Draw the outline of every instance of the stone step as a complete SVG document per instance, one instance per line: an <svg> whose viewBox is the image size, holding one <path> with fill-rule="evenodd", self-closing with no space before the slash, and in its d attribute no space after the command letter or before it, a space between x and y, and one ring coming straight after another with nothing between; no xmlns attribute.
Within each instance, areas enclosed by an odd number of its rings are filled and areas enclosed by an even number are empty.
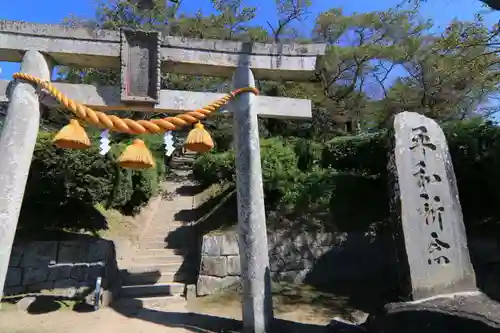
<svg viewBox="0 0 500 333"><path fill-rule="evenodd" d="M157 217L151 221L149 226L145 233L152 232L162 232L166 235L169 231L174 230L180 227L187 225L187 222L178 220L174 217L169 218L167 222L162 218L161 220ZM189 207L181 208L187 210L193 209L189 205ZM159 212L158 216L166 215L166 213ZM176 209L176 213L180 210L179 205Z"/></svg>
<svg viewBox="0 0 500 333"><path fill-rule="evenodd" d="M152 264L147 264L137 263L127 267L127 271L131 274L138 274L154 272L165 273L177 273L180 269L184 269L182 260L181 262L167 263L161 263L157 262Z"/></svg>
<svg viewBox="0 0 500 333"><path fill-rule="evenodd" d="M145 285L135 285L123 286L120 291L120 297L142 297L149 296L147 297L156 296L166 296L183 295L184 293L185 285L181 283L172 283L160 283Z"/></svg>
<svg viewBox="0 0 500 333"><path fill-rule="evenodd" d="M144 285L160 283L161 284L176 282L193 283L196 279L196 273L194 272L181 271L176 273L170 272L166 273L152 272L148 272L140 274L127 274L125 272L122 276L124 286L137 285Z"/></svg>
<svg viewBox="0 0 500 333"><path fill-rule="evenodd" d="M180 249L182 248L176 249L165 248L163 249L147 249L137 250L137 251L133 253L133 257L141 258L142 257L153 257L158 256L156 257L178 256L184 256L188 254L190 252L185 249Z"/></svg>
<svg viewBox="0 0 500 333"><path fill-rule="evenodd" d="M149 241L153 240L156 241L160 240L164 240L168 237L169 233L174 231L177 229L182 227L182 225L180 224L176 224L174 225L170 225L166 227L161 227L161 226L149 229L144 232L141 236L141 241Z"/></svg>
<svg viewBox="0 0 500 333"><path fill-rule="evenodd" d="M171 248L167 246L168 244L175 240L176 245L180 240L182 243L182 240L175 238L177 237L160 236L162 235L155 236L151 236L145 235L140 239L140 244L144 245L151 244L158 244L163 243L163 248ZM185 238L185 241L189 241L191 239L187 239L187 237L182 237ZM168 242L164 239L169 238L169 242Z"/></svg>
<svg viewBox="0 0 500 333"><path fill-rule="evenodd" d="M186 166L191 166L194 164L195 160L194 158L175 158L177 159L172 159L169 163L169 165L173 167Z"/></svg>
<svg viewBox="0 0 500 333"><path fill-rule="evenodd" d="M189 176L195 161L190 159L183 159L185 160L171 161L170 164L171 168L176 170L177 172L182 171L186 172L180 174Z"/></svg>
<svg viewBox="0 0 500 333"><path fill-rule="evenodd" d="M173 218L175 214L182 210L188 209L192 209L192 206L194 202L193 196L183 196L177 195L170 201L166 201L163 205L157 212L156 216L152 220L152 222L157 223L164 223L165 225L169 225L171 221L175 220Z"/></svg>
<svg viewBox="0 0 500 333"><path fill-rule="evenodd" d="M170 167L171 165L171 170L173 174L181 177L185 177L187 178L191 176L192 176L192 172L191 168L187 169L182 168L182 166L186 166L187 165L179 161L173 161L175 162L169 164ZM175 182L179 180L179 178L174 178ZM187 166L191 167L191 166L188 162Z"/></svg>
<svg viewBox="0 0 500 333"><path fill-rule="evenodd" d="M187 304L186 299L179 295L175 295L173 296L145 297L129 298L121 298L116 302L114 306L122 309L133 308L139 309L146 308L167 308L175 304L177 308L181 308Z"/></svg>
<svg viewBox="0 0 500 333"><path fill-rule="evenodd" d="M190 169L179 169L175 168L175 164L174 162L174 167L171 168L172 173L179 178L175 180L178 181L180 180L183 181L191 181L190 178L192 175L192 170Z"/></svg>
<svg viewBox="0 0 500 333"><path fill-rule="evenodd" d="M186 225L186 222L181 221L177 221L173 219L168 223L160 222L156 222L152 221L147 230L144 230L143 235L143 237L150 236L161 236L166 237L169 233L170 232Z"/></svg>
<svg viewBox="0 0 500 333"><path fill-rule="evenodd" d="M171 264L182 263L184 260L184 255L166 253L168 254L153 255L149 254L145 254L137 255L133 256L131 261L142 265L161 264Z"/></svg>
<svg viewBox="0 0 500 333"><path fill-rule="evenodd" d="M173 215L183 208L178 206L181 200L183 204L189 205L192 200L192 197L184 197L177 194L173 196L172 200L166 200L162 202L162 206L158 209L156 218L161 218L160 221L163 220L163 223L168 224L168 223ZM162 215L158 215L159 212Z"/></svg>
<svg viewBox="0 0 500 333"><path fill-rule="evenodd" d="M157 249L184 249L186 250L196 244L196 239L193 237L184 237L182 238L173 238L167 242L159 240L149 239L142 240L138 245L138 249L142 250Z"/></svg>
<svg viewBox="0 0 500 333"><path fill-rule="evenodd" d="M154 221L156 220L151 221L149 226L147 230L144 230L144 235L155 235L160 234L165 237L166 236L167 236L169 232L176 229L187 225L187 222L181 221L179 221L172 217L166 224L164 221ZM192 209L190 208L186 208L186 210L188 209Z"/></svg>
<svg viewBox="0 0 500 333"><path fill-rule="evenodd" d="M143 265L168 264L177 265L181 266L184 261L184 257L182 256L167 256L163 257L157 256L144 256L140 257L135 257L130 261L134 264Z"/></svg>
<svg viewBox="0 0 500 333"><path fill-rule="evenodd" d="M188 177L187 172L191 171L192 167L192 163L178 162L170 162L169 165L172 170L176 170L175 174L182 177ZM184 171L187 173L180 173L180 171Z"/></svg>
<svg viewBox="0 0 500 333"><path fill-rule="evenodd" d="M172 161L189 160L194 160L196 158L197 154L195 153L186 153L182 155L180 155L172 156Z"/></svg>

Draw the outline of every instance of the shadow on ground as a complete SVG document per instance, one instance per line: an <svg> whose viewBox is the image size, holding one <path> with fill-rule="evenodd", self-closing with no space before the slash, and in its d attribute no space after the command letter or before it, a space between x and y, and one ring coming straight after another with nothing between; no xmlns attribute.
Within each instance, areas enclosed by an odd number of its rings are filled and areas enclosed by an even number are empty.
<svg viewBox="0 0 500 333"><path fill-rule="evenodd" d="M80 299L73 299L61 296L45 295L34 295L27 297L22 296L16 297L10 297L6 300L2 300L2 305L9 305L19 309L25 309L28 314L35 315L40 315L63 310L71 310L75 312L84 313L95 311L93 306Z"/></svg>
<svg viewBox="0 0 500 333"><path fill-rule="evenodd" d="M58 310L62 307L61 303L54 299L55 298L41 297L37 297L34 302L30 304L27 308L27 312L30 314L43 314L53 312Z"/></svg>
<svg viewBox="0 0 500 333"><path fill-rule="evenodd" d="M351 306L349 297L336 295L318 290L311 286L281 281L282 282L272 282L272 287L271 289L273 302L274 314L281 318L301 321L326 323L333 318L339 318L344 321L359 323L363 322L363 314ZM240 306L243 293L242 288L240 284L235 284L231 286L211 295L199 298L189 303L189 310L196 312L202 312L211 311L206 309L214 309L213 311L219 311L226 308L234 314L234 309Z"/></svg>
<svg viewBox="0 0 500 333"><path fill-rule="evenodd" d="M113 305L113 309L126 317L143 320L168 327L185 329L197 333L220 332L242 332L242 322L238 320L220 317L211 315L195 313L169 312L144 308L141 300L134 299L134 303L128 302L126 306L122 306L118 303ZM330 331L323 325L307 324L284 320L279 319L275 319L272 326L272 332L316 333ZM333 326L337 326L336 332L357 332L358 329L350 325L344 324L336 321Z"/></svg>
<svg viewBox="0 0 500 333"><path fill-rule="evenodd" d="M205 188L204 186L200 185L184 185L176 189L176 193L181 196L191 196L196 195L202 192Z"/></svg>
<svg viewBox="0 0 500 333"><path fill-rule="evenodd" d="M358 233L348 233L343 240L316 260L313 266L306 276L305 283L314 287L319 290L344 298L349 307L361 310L367 313L372 313L390 302L399 301L399 288L396 261L389 249L390 235L382 234L374 238Z"/></svg>
<svg viewBox="0 0 500 333"><path fill-rule="evenodd" d="M347 233L343 241L319 258L306 276L305 283L314 287L316 291L304 294L294 295L295 289L282 288L282 300L292 307L295 301L302 302L306 296L313 303L328 303L332 309L357 309L367 313L371 313L390 301L397 300L397 278L392 256L388 251L388 244L389 240L383 237L374 241L372 236L366 235L362 232ZM196 238L196 245L189 260L184 261L195 263L196 271L199 266L202 240L203 235L215 232L224 231L233 228L237 220L237 200L234 188L230 188L188 213L193 214L189 219L196 222L189 225L184 225L171 232L166 239L167 243L183 242L188 239ZM301 230L290 230L290 239L297 233L301 233ZM292 252L293 257L298 256L298 253ZM188 214L187 210L178 214ZM303 253L305 257L311 253ZM335 297L331 298L332 293Z"/></svg>

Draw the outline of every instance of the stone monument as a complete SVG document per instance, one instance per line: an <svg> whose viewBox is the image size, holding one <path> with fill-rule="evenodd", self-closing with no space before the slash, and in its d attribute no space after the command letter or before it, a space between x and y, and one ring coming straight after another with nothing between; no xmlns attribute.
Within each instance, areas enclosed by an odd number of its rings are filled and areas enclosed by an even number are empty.
<svg viewBox="0 0 500 333"><path fill-rule="evenodd" d="M374 328L385 332L445 332L463 332L473 330L486 331L500 329L500 304L493 301L479 291L476 285L476 280L467 245L467 239L452 162L444 133L436 122L420 114L409 112L402 112L394 117L392 133L390 135L390 146L388 170L390 175L392 192L391 209L395 229L394 234L398 259L398 269L400 273L401 290L406 302L392 303L385 306L383 313Z"/></svg>
<svg viewBox="0 0 500 333"><path fill-rule="evenodd" d="M403 112L397 115L394 120L393 145L389 168L393 181L393 206L392 211L398 229L395 233L399 248L404 251L400 257L401 272L404 283L403 290L411 300L418 300L440 294L477 290L475 276L470 259L455 175L445 136L439 125L432 120L416 113Z"/></svg>

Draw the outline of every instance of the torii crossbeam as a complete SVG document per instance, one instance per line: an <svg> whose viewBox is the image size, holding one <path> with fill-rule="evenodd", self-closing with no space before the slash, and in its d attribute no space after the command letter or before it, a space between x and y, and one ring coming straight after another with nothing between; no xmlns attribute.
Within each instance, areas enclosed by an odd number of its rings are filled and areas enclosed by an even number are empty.
<svg viewBox="0 0 500 333"><path fill-rule="evenodd" d="M317 69L318 60L325 52L325 44L295 44L285 45L190 39L162 35L157 32L71 28L63 26L11 21L0 21L0 61L22 62L21 72L49 82L53 65L65 65L78 67L121 70L121 87L97 87L86 85L56 84L59 89L76 101L101 110L131 109L135 110L181 112L200 107L218 96L217 94L164 90L159 89L161 71L182 74L233 77L233 89L255 86L254 78L272 80L309 81ZM234 131L237 151L236 162L239 237L243 292L243 326L245 332L268 332L273 315L270 288L270 277L257 116L284 118L307 118L311 116L311 101L283 98L257 97L250 93L242 93L227 105L234 118ZM6 82L0 82L0 102L9 102L6 120L0 139L0 188L3 192L0 196L0 291L3 290L13 241L39 126L39 103L54 106L54 99L40 95L31 83L16 79L8 90Z"/></svg>

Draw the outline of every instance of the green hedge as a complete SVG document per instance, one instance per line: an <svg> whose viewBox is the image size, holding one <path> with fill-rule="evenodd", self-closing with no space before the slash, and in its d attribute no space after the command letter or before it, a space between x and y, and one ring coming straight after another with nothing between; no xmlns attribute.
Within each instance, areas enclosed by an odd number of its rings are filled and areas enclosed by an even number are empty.
<svg viewBox="0 0 500 333"><path fill-rule="evenodd" d="M387 162L387 131L370 135L349 137L338 137L324 144L297 138L277 138L261 140L261 150L264 186L268 211L278 212L274 215L282 217L288 215L303 216L307 223L322 223L324 227L345 230L362 230L375 223L387 221L389 215L386 166ZM464 217L469 232L491 232L492 227L496 230L500 218L500 128L491 123L486 123L475 121L466 121L446 126L444 130L447 137L456 175ZM222 153L211 153L203 155L195 162L195 177L206 185L223 180L234 181L234 150Z"/></svg>
<svg viewBox="0 0 500 333"><path fill-rule="evenodd" d="M293 186L298 179L300 172L297 166L298 159L294 152L293 147L284 144L281 138L261 139L261 156L264 187L266 198L266 204L273 205L283 196L287 193L290 187ZM204 154L195 161L193 168L194 178L202 184L207 186L222 181L235 181L235 151L232 149L223 153L212 152Z"/></svg>
<svg viewBox="0 0 500 333"><path fill-rule="evenodd" d="M298 221L294 227L303 229L320 228L332 230L364 230L370 224L381 221L386 217L385 213L388 209L387 192L379 192L382 177L364 176L347 172L341 172L331 169L318 167L321 156L321 145L316 142L299 138L274 138L261 140L261 153L264 191L267 211L270 215L268 222L274 227L288 227L287 221ZM209 185L221 181L234 181L234 150L221 153L208 153L198 158L194 166L194 174L196 179L205 185ZM362 205L367 209L359 209Z"/></svg>
<svg viewBox="0 0 500 333"><path fill-rule="evenodd" d="M321 163L322 167L330 167L338 170L347 171L354 171L362 173L366 173L372 175L380 175L386 173L387 154L387 133L386 131L370 135L356 136L350 136L338 137L327 142L324 147L321 157Z"/></svg>
<svg viewBox="0 0 500 333"><path fill-rule="evenodd" d="M54 134L41 132L36 143L19 223L20 232L26 232L67 229L74 230L84 229L93 230L106 228L104 219L94 208L95 204L102 203L109 208L115 208L129 214L136 212L157 190L160 178L164 176L165 172L162 147L159 143L161 138L152 137L146 140L157 161L157 168L143 171L129 170L119 168L116 163L116 159L124 150L128 142L113 143L111 152L104 156L99 155L98 143L88 150L69 150L56 148L51 141ZM96 143L100 140L94 135L91 140Z"/></svg>
<svg viewBox="0 0 500 333"><path fill-rule="evenodd" d="M495 229L500 219L500 128L490 122L465 121L450 125L444 128L453 162L464 217L469 231L489 230L491 226ZM328 142L322 154L322 166L335 169L344 172L352 172L368 175L381 176L385 185L387 157L386 151L387 133L383 132L374 135L348 138L337 138ZM381 183L380 194L387 190Z"/></svg>

